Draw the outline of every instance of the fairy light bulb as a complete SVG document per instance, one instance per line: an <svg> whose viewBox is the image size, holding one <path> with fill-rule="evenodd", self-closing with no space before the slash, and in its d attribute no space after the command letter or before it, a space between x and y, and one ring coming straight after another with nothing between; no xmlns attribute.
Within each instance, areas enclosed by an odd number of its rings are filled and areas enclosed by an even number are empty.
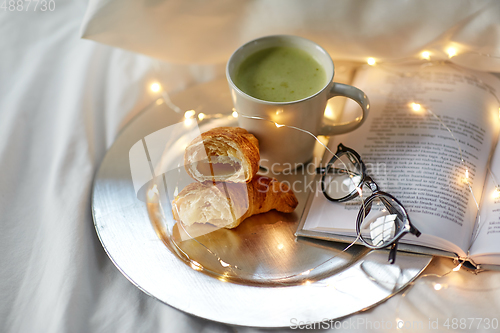
<svg viewBox="0 0 500 333"><path fill-rule="evenodd" d="M443 286L441 284L437 283L435 284L434 285L434 289L437 291L441 290Z"/></svg>
<svg viewBox="0 0 500 333"><path fill-rule="evenodd" d="M198 118L200 121L204 119L205 118L205 114L203 113L199 113L198 116Z"/></svg>
<svg viewBox="0 0 500 333"><path fill-rule="evenodd" d="M151 84L150 88L152 92L159 92L161 89L161 85L157 82L155 82Z"/></svg>
<svg viewBox="0 0 500 333"><path fill-rule="evenodd" d="M493 192L493 199L500 199L500 188L498 187L497 186Z"/></svg>
<svg viewBox="0 0 500 333"><path fill-rule="evenodd" d="M186 119L190 119L193 118L196 112L193 110L189 110L185 112L184 116Z"/></svg>
<svg viewBox="0 0 500 333"><path fill-rule="evenodd" d="M375 58L371 57L370 56L367 60L368 65L373 66L377 63L376 62Z"/></svg>
<svg viewBox="0 0 500 333"><path fill-rule="evenodd" d="M430 52L428 51L424 51L421 53L421 57L426 60L430 60Z"/></svg>
<svg viewBox="0 0 500 333"><path fill-rule="evenodd" d="M448 54L449 58L453 58L452 57L457 55L457 50L453 47L449 47L446 52Z"/></svg>
<svg viewBox="0 0 500 333"><path fill-rule="evenodd" d="M462 182L465 184L469 184L469 172L467 168L465 171L464 177L462 178Z"/></svg>
<svg viewBox="0 0 500 333"><path fill-rule="evenodd" d="M238 112L234 110L232 113L232 115L234 118L238 118Z"/></svg>
<svg viewBox="0 0 500 333"><path fill-rule="evenodd" d="M421 105L417 103L411 103L411 107L413 111L417 112L421 110Z"/></svg>

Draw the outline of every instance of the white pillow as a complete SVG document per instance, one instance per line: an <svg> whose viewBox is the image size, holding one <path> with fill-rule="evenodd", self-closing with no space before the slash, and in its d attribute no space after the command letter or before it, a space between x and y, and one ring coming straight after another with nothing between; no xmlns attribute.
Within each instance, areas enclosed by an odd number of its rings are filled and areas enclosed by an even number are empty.
<svg viewBox="0 0 500 333"><path fill-rule="evenodd" d="M365 60L368 56L385 61L417 56L424 50L430 50L433 58L449 58L445 51L452 45L459 52L451 60L464 66L487 71L500 71L500 1L464 0L338 0L255 0L251 1L215 0L144 0L90 0L81 30L82 37L144 54L173 63L188 63L209 64L225 62L236 48L251 39L270 34L293 34L308 38L322 45L334 59ZM498 58L485 56L495 54Z"/></svg>

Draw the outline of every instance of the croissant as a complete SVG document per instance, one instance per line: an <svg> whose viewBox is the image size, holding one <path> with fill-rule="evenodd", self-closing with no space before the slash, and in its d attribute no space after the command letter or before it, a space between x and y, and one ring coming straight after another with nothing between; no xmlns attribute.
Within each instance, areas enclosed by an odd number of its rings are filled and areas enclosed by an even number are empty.
<svg viewBox="0 0 500 333"><path fill-rule="evenodd" d="M186 148L184 158L185 169L190 176L199 182L211 181L212 182L250 182L252 178L258 171L260 158L258 140L244 129L237 127L219 127L203 133L192 141Z"/></svg>
<svg viewBox="0 0 500 333"><path fill-rule="evenodd" d="M288 213L293 211L298 206L298 201L292 190L285 184L279 182L273 178L257 175L248 183L217 183L213 185L198 183L191 183L182 190L172 203L173 216L176 221L180 221L189 226L195 223L209 223L218 227L231 229L236 227L244 220L252 215L266 212L274 209L278 211Z"/></svg>

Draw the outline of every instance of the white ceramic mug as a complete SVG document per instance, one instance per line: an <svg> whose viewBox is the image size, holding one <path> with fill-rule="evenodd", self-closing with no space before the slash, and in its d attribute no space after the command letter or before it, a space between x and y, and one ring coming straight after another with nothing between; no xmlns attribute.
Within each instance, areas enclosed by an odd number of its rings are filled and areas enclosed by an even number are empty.
<svg viewBox="0 0 500 333"><path fill-rule="evenodd" d="M322 47L311 41L297 36L283 35L275 35L255 39L243 45L234 52L227 63L226 74L229 85L234 106L239 115L238 119L239 125L255 135L259 141L261 156L261 166L274 170L280 170L294 168L312 159L315 139L311 136L290 127L296 127L317 135L333 135L347 133L359 127L368 115L369 101L366 95L360 90L352 86L333 82L334 72L334 65L330 56ZM324 69L327 77L324 87L313 95L299 100L288 102L273 102L254 98L241 90L234 84L234 78L239 67L243 61L256 52L271 47L292 47L302 49L312 56ZM360 105L362 110L362 115L350 122L339 124L324 124L324 113L328 99L336 96L344 96L352 99ZM271 121L252 119L248 117L264 118ZM288 125L282 127L278 125Z"/></svg>

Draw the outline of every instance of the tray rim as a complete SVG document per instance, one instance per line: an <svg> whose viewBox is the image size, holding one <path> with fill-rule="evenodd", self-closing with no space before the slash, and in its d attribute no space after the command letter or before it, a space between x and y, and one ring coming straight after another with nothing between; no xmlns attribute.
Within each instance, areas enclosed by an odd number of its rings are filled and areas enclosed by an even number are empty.
<svg viewBox="0 0 500 333"><path fill-rule="evenodd" d="M147 295L152 297L167 305L172 306L184 312L188 313L197 317L211 320L222 323L241 326L254 327L288 327L281 325L273 326L265 325L265 326L257 324L253 325L246 322L241 323L232 321L220 320L205 317L201 314L177 307L158 297L142 286L122 267L108 247L105 240L102 236L98 221L99 217L96 211L97 201L96 189L102 173L105 167L105 162L109 152L116 148L120 141L121 136L125 134L140 118L144 117L147 112L159 104L156 99L131 119L129 123L120 130L115 141L102 160L93 180L91 197L92 209L92 216L97 235L107 255L120 272L135 286ZM356 311L339 317L335 317L337 320L366 310L384 302L395 294L395 292L368 306L364 306ZM412 277L402 288L398 289L396 293L403 290L408 285L416 279L427 266L430 262L432 258L425 257L425 264L419 268L419 272ZM422 256L412 254L411 256L418 256L422 258ZM284 287L286 288L296 288L295 287ZM266 287L257 287L260 288L268 288ZM307 213L304 210L303 214ZM278 288L276 287L268 287L271 288ZM193 269L193 273L196 273Z"/></svg>

